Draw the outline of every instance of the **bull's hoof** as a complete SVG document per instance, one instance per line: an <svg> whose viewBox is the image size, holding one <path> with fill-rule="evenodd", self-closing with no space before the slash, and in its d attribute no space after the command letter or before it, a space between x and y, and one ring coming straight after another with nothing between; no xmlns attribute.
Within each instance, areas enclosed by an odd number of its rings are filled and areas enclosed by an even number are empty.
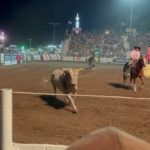
<svg viewBox="0 0 150 150"><path fill-rule="evenodd" d="M141 85L140 90L144 88L144 86L142 86Z"/></svg>
<svg viewBox="0 0 150 150"><path fill-rule="evenodd" d="M67 107L68 106L71 106L71 103L70 102L66 102Z"/></svg>
<svg viewBox="0 0 150 150"><path fill-rule="evenodd" d="M78 110L71 111L75 114L78 114L79 112L79 110Z"/></svg>

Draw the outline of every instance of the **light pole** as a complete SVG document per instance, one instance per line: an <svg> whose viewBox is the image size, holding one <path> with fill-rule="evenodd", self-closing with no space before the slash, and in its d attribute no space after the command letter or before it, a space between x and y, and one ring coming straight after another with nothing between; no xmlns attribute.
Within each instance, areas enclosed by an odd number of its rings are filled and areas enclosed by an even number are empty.
<svg viewBox="0 0 150 150"><path fill-rule="evenodd" d="M29 41L29 45L31 51L31 49L32 39L30 38Z"/></svg>
<svg viewBox="0 0 150 150"><path fill-rule="evenodd" d="M133 4L132 0L131 0L130 5L130 29L134 28L133 27Z"/></svg>
<svg viewBox="0 0 150 150"><path fill-rule="evenodd" d="M56 26L60 25L60 23L52 22L48 23L51 25L53 25L53 42L55 45L56 32Z"/></svg>

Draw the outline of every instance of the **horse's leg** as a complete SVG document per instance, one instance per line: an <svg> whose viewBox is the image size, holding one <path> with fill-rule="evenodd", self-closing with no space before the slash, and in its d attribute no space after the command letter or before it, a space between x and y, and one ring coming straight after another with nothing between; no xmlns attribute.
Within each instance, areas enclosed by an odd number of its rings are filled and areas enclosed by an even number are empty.
<svg viewBox="0 0 150 150"><path fill-rule="evenodd" d="M140 89L143 89L144 85L144 81L142 76L139 77L141 81L141 85Z"/></svg>
<svg viewBox="0 0 150 150"><path fill-rule="evenodd" d="M134 92L137 92L136 82L136 78L132 79L134 80L134 85L133 86Z"/></svg>
<svg viewBox="0 0 150 150"><path fill-rule="evenodd" d="M126 82L125 75L123 75L123 87L125 87Z"/></svg>
<svg viewBox="0 0 150 150"><path fill-rule="evenodd" d="M132 90L133 88L133 79L130 75L130 84Z"/></svg>
<svg viewBox="0 0 150 150"><path fill-rule="evenodd" d="M95 63L93 63L93 70L95 70Z"/></svg>
<svg viewBox="0 0 150 150"><path fill-rule="evenodd" d="M91 70L91 63L89 59L89 70Z"/></svg>
<svg viewBox="0 0 150 150"><path fill-rule="evenodd" d="M90 62L88 60L89 69L90 71Z"/></svg>
<svg viewBox="0 0 150 150"><path fill-rule="evenodd" d="M95 67L93 61L92 64L92 70L95 70Z"/></svg>
<svg viewBox="0 0 150 150"><path fill-rule="evenodd" d="M125 72L123 72L123 87L125 87L127 79Z"/></svg>
<svg viewBox="0 0 150 150"><path fill-rule="evenodd" d="M127 86L126 85L127 78L125 74L123 74L123 87Z"/></svg>

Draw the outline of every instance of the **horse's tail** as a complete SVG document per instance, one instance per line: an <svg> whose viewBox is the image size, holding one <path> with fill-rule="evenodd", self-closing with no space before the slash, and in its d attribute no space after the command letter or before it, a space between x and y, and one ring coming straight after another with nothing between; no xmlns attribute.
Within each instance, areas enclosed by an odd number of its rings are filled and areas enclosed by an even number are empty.
<svg viewBox="0 0 150 150"><path fill-rule="evenodd" d="M129 67L129 63L128 62L124 65L123 69L123 73L128 72Z"/></svg>
<svg viewBox="0 0 150 150"><path fill-rule="evenodd" d="M123 80L125 81L130 75L129 71L130 67L128 62L124 65L123 70Z"/></svg>

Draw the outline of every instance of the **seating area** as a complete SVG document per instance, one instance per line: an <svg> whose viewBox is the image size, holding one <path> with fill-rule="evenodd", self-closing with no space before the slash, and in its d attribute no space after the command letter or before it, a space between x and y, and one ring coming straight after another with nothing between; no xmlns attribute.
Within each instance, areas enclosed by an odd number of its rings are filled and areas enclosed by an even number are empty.
<svg viewBox="0 0 150 150"><path fill-rule="evenodd" d="M111 58L115 57L124 58L126 57L126 52L130 50L136 45L140 46L142 48L143 52L146 52L146 48L150 46L149 42L150 40L150 34L148 33L137 33L133 35L132 35L128 33L121 34L110 30L106 30L108 31L83 31L78 34L77 34L74 32L71 33L70 38L69 46L69 50L67 54L69 56L88 56L93 49L97 49L97 47L100 51L100 56L103 57Z"/></svg>

